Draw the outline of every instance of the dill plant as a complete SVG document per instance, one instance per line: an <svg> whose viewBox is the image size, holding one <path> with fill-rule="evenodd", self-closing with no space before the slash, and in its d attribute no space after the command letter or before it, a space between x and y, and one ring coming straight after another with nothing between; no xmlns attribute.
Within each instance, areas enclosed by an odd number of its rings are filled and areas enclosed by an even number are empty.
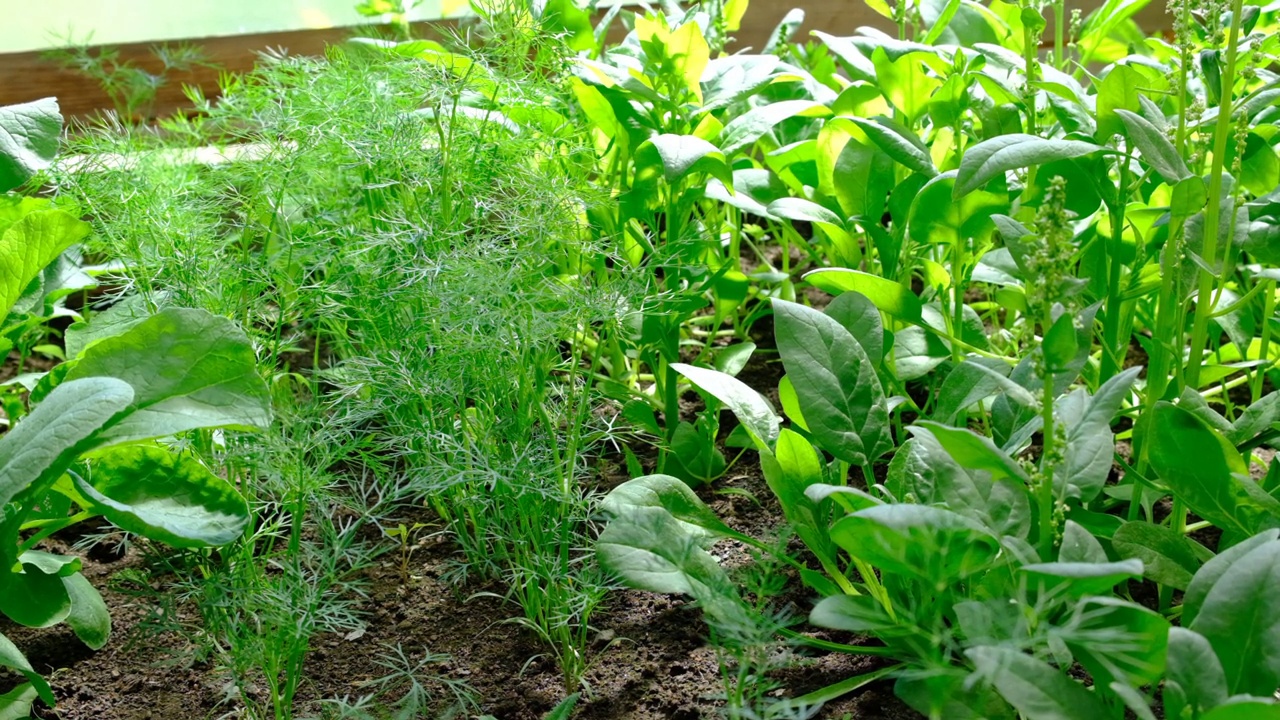
<svg viewBox="0 0 1280 720"><path fill-rule="evenodd" d="M562 342L587 328L612 328L637 304L644 285L624 273L604 272L612 248L588 235L584 215L598 201L579 158L580 130L558 112L563 52L529 28L523 37L528 56L501 42L437 63L356 45L331 49L325 58L265 57L256 73L227 81L221 101L202 106L203 116L166 123L167 141L151 130L102 122L79 135L77 150L99 166L65 170L59 180L96 220L95 253L124 259L119 281L157 303L179 302L234 317L250 330L286 415L317 417L275 437L279 446L245 461L246 482L257 487L261 529L218 566L203 564L197 577L207 624L237 678L267 677L272 702L257 713L289 718L310 635L349 623L350 576L368 561L337 527L327 515L347 502L329 488L343 468L368 467L403 499L410 494L434 508L462 551L461 577L502 581L503 593L522 609L519 622L548 645L572 693L586 671L591 618L611 584L586 554L590 509L582 483L586 452L607 433L596 424L591 362ZM228 143L257 148L255 158L206 165L174 161L171 144ZM523 24L505 5L488 15L505 33ZM519 128L477 116L476 107L500 105ZM319 577L328 579L320 598L297 596ZM241 622L248 612L265 618L271 628ZM284 633L292 616L299 633Z"/></svg>

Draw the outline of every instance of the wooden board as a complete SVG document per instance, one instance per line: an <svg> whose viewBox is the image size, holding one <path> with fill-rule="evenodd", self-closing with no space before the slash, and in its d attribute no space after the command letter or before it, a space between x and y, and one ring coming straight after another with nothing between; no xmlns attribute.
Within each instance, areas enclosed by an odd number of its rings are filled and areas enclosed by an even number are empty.
<svg viewBox="0 0 1280 720"><path fill-rule="evenodd" d="M188 105L182 90L184 84L194 85L210 96L217 92L220 69L241 73L251 69L262 50L279 48L294 54L322 54L326 46L343 41L353 33L350 27L195 39L188 41L201 47L213 67L201 67L188 72L174 73L159 90L154 111L163 116ZM84 117L112 106L110 98L97 82L78 73L62 69L39 53L0 54L0 105L25 102L53 95L59 99L64 115L71 117ZM887 21L867 8L863 0L757 0L752 4L737 35L737 47L761 48L788 10L796 6L805 11L806 19L798 37L806 37L811 29L818 29L836 35L850 35L858 26L869 25L889 30ZM151 44L118 45L121 60L132 62L151 72L158 72L160 64L151 54ZM1148 29L1164 28L1167 23L1160 0L1155 0L1137 16L1139 23ZM1083 0L1082 9L1094 8L1100 0ZM430 33L429 25L419 27L420 32Z"/></svg>

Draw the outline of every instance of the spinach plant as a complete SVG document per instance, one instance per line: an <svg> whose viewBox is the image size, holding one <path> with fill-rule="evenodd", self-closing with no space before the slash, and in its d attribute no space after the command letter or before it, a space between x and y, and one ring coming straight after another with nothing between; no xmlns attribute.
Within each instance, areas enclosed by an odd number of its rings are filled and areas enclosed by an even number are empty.
<svg viewBox="0 0 1280 720"><path fill-rule="evenodd" d="M64 622L92 649L106 644L111 618L99 592L80 574L80 559L38 549L55 531L100 516L125 530L180 547L223 545L239 537L248 520L248 507L231 482L216 475L191 454L160 443L159 439L216 428L252 430L270 423L269 397L247 337L229 321L202 311L173 308L121 322L90 324L77 330L75 356L34 382L29 408L16 413L7 408L9 428L0 438L0 568L0 612L19 625L41 628ZM88 234L88 225L48 201L9 195L3 196L0 247L7 269L0 287L0 306L8 317L25 296L44 293L57 257ZM40 103L4 109L0 116L6 142L0 149L6 183L24 182L52 159L60 126L55 103ZM15 645L0 635L0 664L25 676L27 681L0 698L0 711L14 717L26 713L36 697L53 706L52 689Z"/></svg>

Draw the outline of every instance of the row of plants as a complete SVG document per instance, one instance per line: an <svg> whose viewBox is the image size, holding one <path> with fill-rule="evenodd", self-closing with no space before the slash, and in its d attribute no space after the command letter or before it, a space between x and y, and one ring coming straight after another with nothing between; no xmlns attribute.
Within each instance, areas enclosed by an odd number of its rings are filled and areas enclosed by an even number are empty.
<svg viewBox="0 0 1280 720"><path fill-rule="evenodd" d="M663 436L659 474L639 477L613 490L602 505L612 519L596 544L600 561L635 588L695 596L713 626L740 623L749 606L707 549L728 538L772 554L817 596L809 623L871 638L857 646L793 636L823 649L892 658L898 697L929 717L1150 717L1158 689L1164 717L1261 717L1272 711L1278 660L1261 639L1275 631L1270 593L1277 511L1275 354L1276 207L1274 11L1253 6L1176 5L1172 41L1136 35L1129 19L1144 3L1110 3L1064 27L1062 6L955 3L876 8L899 24L897 37L868 28L847 39L814 32L820 42L708 59L735 20L729 8L639 18L626 41L579 62L574 94L595 127L604 180L620 200L598 227L623 235L637 264L650 263L675 300L645 316L641 334L602 342L608 381L640 389L632 414ZM689 490L726 470L716 445L721 409L731 410L740 426L725 442L757 451L765 479L805 551L797 554L732 530ZM768 314L785 374L778 388L750 388L732 377L755 345L726 342ZM685 383L697 388L707 409L692 424L679 419ZM882 675L872 672L799 699L813 705ZM1056 14L1052 51L1040 55L1045 8ZM649 419L640 402L664 411L665 428ZM759 393L776 391L783 416Z"/></svg>
<svg viewBox="0 0 1280 720"><path fill-rule="evenodd" d="M1143 35L1131 20L1142 0L1068 14L1064 3L870 2L896 31L797 39L793 13L759 52L727 52L748 5L734 0L653 11L612 8L599 20L574 2L475 4L478 24L448 41L416 40L401 22L390 39L358 38L317 59L268 55L250 76L228 76L216 102L192 93L197 113L148 126L112 117L72 133L73 161L50 167L60 122L47 102L0 113L16 144L0 146L0 185L32 191L5 196L3 241L24 270L7 282L5 336L24 367L34 352L66 360L47 374L23 374L6 386L0 460L12 469L11 560L0 609L22 625L67 621L89 645L104 643L103 612L74 562L35 549L50 534L93 517L188 550L162 557L203 624L184 633L231 678L237 702L259 717L293 718L313 636L359 629L360 576L383 550L359 539L363 522L379 523L401 542L406 584L411 529L395 522L408 504L427 504L459 546L456 584L490 583L558 662L567 695L579 691L594 659L592 622L614 584L696 598L723 650L728 716L809 717L825 702L887 676L904 703L931 717L1183 717L1266 717L1280 676L1270 584L1280 546L1276 313L1280 228L1275 9L1240 4L1177 2L1171 38ZM762 692L770 662L750 647L780 640L798 649L885 657L882 668L791 699ZM709 509L704 499L752 452L783 516L778 538L743 535ZM813 601L806 628L778 620L765 594L708 552L722 539L744 543ZM372 691L341 717L426 713L434 698ZM592 458L617 446L631 475L595 506ZM53 696L16 649L4 655L30 682L6 696L16 709ZM208 145L251 147L214 164L190 162L183 149ZM99 281L118 293L109 310L67 303ZM734 376L781 363L777 387L749 387Z"/></svg>

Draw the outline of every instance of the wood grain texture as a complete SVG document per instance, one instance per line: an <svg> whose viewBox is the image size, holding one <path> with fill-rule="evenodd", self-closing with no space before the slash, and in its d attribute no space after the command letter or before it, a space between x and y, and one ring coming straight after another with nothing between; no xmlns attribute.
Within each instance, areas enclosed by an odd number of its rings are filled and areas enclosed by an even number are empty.
<svg viewBox="0 0 1280 720"><path fill-rule="evenodd" d="M252 68L260 53L268 49L285 49L291 54L320 55L328 45L340 42L352 34L350 27L193 39L186 41L201 47L213 67L200 67L187 72L173 73L159 90L154 111L163 116L188 105L183 93L183 85L195 85L210 97L217 92L220 69L243 73ZM0 54L0 105L25 102L53 95L58 98L65 116L82 118L112 106L110 98L95 81L65 69L35 53ZM807 17L796 39L807 38L811 30L818 29L836 35L851 35L857 27L867 25L891 30L887 21L867 8L862 0L756 0L751 6L736 37L736 48L761 48L786 13L793 7L801 8ZM120 58L152 72L159 71L159 62L152 56L150 43L119 45ZM1154 1L1137 16L1138 23L1148 30L1163 29L1168 25L1161 0ZM1087 11L1096 6L1101 0L1085 0L1078 6ZM431 25L423 24L418 28L423 35L431 32ZM448 21L434 25L447 27Z"/></svg>

